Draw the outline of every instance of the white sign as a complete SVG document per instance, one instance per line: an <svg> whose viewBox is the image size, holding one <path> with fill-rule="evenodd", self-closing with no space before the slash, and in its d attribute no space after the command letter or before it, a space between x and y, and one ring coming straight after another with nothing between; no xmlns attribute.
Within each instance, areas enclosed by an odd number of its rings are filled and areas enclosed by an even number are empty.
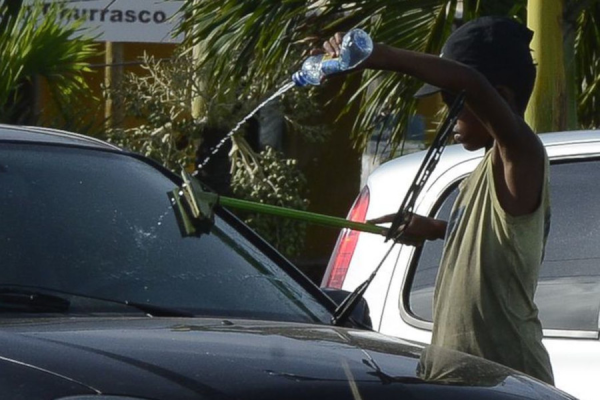
<svg viewBox="0 0 600 400"><path fill-rule="evenodd" d="M88 29L91 34L96 37L96 41L123 42L170 43L180 43L183 38L183 34L173 38L173 32L179 21L179 12L184 2L171 0L89 0L85 1L43 0L47 8L49 3L61 3L66 6L61 19L65 21L83 19L83 28ZM32 5L34 0L24 1Z"/></svg>

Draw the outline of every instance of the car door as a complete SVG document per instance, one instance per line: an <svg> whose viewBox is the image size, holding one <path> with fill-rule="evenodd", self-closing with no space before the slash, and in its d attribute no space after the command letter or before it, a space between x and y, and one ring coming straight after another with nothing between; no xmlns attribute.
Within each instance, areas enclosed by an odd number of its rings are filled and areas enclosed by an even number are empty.
<svg viewBox="0 0 600 400"><path fill-rule="evenodd" d="M600 371L599 319L600 309L600 187L597 183L600 179L600 159L593 156L574 155L571 150L567 156L557 147L548 151L553 157L550 173L551 179L552 223L535 299L540 311L539 316L544 329L544 342L550 354L558 387L583 399L591 399L591 393L597 391L590 384ZM380 330L385 333L398 335L404 338L429 342L431 337L433 291L444 241L433 241L413 251L402 249L408 255L399 257L390 292L394 293L395 281L398 297L390 296L386 302ZM446 220L456 196L458 182L467 175L450 170L440 177L436 190L430 190L418 211ZM397 265L403 263L409 267Z"/></svg>

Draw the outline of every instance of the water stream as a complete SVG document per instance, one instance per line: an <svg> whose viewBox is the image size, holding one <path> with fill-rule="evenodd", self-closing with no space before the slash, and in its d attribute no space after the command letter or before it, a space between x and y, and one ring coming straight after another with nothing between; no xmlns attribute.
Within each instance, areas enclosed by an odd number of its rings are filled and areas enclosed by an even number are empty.
<svg viewBox="0 0 600 400"><path fill-rule="evenodd" d="M192 175L196 176L199 172L221 148L240 128L241 126L267 104L285 93L296 85L292 80L282 85L281 88L260 104L246 116L234 126L234 128L217 143L210 151L207 157L198 164ZM161 226L164 218L173 208L173 204L171 204L163 215L159 216L157 223L157 226ZM180 190L180 197L183 193Z"/></svg>
<svg viewBox="0 0 600 400"><path fill-rule="evenodd" d="M223 137L211 151L207 157L199 164L197 166L197 170L201 169L210 161L211 157L215 155L231 136L249 119L267 104L297 85L292 81L286 83L276 92L260 104L245 117L240 121L236 125L228 134Z"/></svg>

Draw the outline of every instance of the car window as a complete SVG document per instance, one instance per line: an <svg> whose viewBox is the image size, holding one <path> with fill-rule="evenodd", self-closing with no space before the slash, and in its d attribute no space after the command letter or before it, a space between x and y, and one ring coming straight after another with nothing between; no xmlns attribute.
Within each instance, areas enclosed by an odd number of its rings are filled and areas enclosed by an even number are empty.
<svg viewBox="0 0 600 400"><path fill-rule="evenodd" d="M552 221L535 299L540 311L539 317L545 329L573 330L597 330L600 307L600 227L600 207L598 201L600 197L600 187L596 184L600 179L600 161L586 161L555 164L551 166L551 189ZM406 288L409 292L409 312L417 318L426 321L432 321L432 304L435 281L442 251L443 241L426 243L417 254L411 284ZM439 218L447 219L458 191L454 188L443 200L436 214Z"/></svg>
<svg viewBox="0 0 600 400"><path fill-rule="evenodd" d="M417 251L413 263L414 274L412 278L412 282L409 288L409 311L418 318L427 321L432 321L433 307L433 295L435 283L443 250L443 246L444 242L440 240L428 241ZM447 193L440 205L435 215L438 218L447 221L450 215L452 206L458 194L458 187Z"/></svg>
<svg viewBox="0 0 600 400"><path fill-rule="evenodd" d="M184 310L200 315L270 319L309 322L329 321L330 314L319 301L234 228L217 216L212 232L198 237L182 237L167 193L177 186L172 180L151 165L130 156L108 152L47 146L15 145L0 145L0 251L1 267L0 286L11 285L39 287L109 299L147 304ZM95 312L104 309L95 304Z"/></svg>
<svg viewBox="0 0 600 400"><path fill-rule="evenodd" d="M544 328L586 330L597 331L600 308L600 232L598 221L600 221L600 187L596 184L600 178L600 160L554 165L551 170L551 182L552 222L544 261L536 294L536 302L540 310L540 318Z"/></svg>

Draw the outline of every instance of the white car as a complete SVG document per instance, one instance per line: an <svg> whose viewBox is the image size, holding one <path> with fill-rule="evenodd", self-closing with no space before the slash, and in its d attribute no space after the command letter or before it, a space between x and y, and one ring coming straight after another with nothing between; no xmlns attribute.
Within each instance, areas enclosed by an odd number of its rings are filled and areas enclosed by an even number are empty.
<svg viewBox="0 0 600 400"><path fill-rule="evenodd" d="M599 330L600 300L600 183L600 131L574 131L539 135L545 145L551 161L551 185L552 223L536 296L544 331L544 343L550 354L557 387L583 400L597 400L600 395L600 353ZM433 290L444 241L438 240L417 248L397 243L364 295L369 305L374 329L383 333L421 342L429 343L431 339ZM382 165L372 173L349 213L348 219L363 221L396 212L420 165L425 151L397 158ZM351 291L368 278L392 245L379 235L346 230L341 232L321 285ZM446 147L438 164L416 202L414 211L419 214L446 219L457 193L457 184L472 171L482 158L483 152L467 152L460 144Z"/></svg>

